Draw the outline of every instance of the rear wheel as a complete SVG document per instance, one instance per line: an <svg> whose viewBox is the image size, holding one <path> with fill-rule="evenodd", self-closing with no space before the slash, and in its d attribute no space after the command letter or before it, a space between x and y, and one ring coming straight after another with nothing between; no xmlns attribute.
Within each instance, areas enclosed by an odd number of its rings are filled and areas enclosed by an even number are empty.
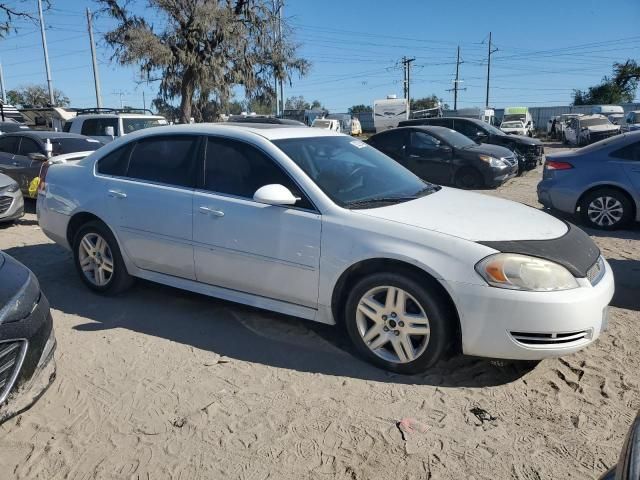
<svg viewBox="0 0 640 480"><path fill-rule="evenodd" d="M580 204L580 211L582 219L585 225L594 228L606 230L613 230L622 227L631 221L632 213L632 206L630 201L624 194L617 190L609 188L601 188L586 195L582 200Z"/></svg>
<svg viewBox="0 0 640 480"><path fill-rule="evenodd" d="M447 309L439 294L424 288L421 284L408 277L392 273L381 273L368 276L358 282L350 292L346 305L345 315L346 329L358 352L367 360L387 370L407 374L422 372L437 362L447 352L453 336L453 327L447 315Z"/></svg>
<svg viewBox="0 0 640 480"><path fill-rule="evenodd" d="M116 240L112 233L103 223L96 221L91 221L81 227L75 235L73 249L76 268L82 280L90 289L99 293L114 294L124 291L132 284L133 278L128 274Z"/></svg>
<svg viewBox="0 0 640 480"><path fill-rule="evenodd" d="M475 189L480 188L484 186L484 182L482 174L476 170L471 168L464 168L459 170L455 177L455 186L459 188L466 189Z"/></svg>

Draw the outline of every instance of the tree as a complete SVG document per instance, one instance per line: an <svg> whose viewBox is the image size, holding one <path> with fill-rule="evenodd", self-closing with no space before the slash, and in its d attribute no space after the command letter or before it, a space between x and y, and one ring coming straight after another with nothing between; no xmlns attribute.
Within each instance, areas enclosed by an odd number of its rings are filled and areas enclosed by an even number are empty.
<svg viewBox="0 0 640 480"><path fill-rule="evenodd" d="M410 110L422 110L427 109L434 108L443 104L443 100L438 98L435 94L430 95L432 96L415 99L411 99L410 106Z"/></svg>
<svg viewBox="0 0 640 480"><path fill-rule="evenodd" d="M305 100L303 96L293 96L286 99L285 104L285 109L305 110L308 109L324 109L324 108L319 100L314 100L310 103Z"/></svg>
<svg viewBox="0 0 640 480"><path fill-rule="evenodd" d="M313 100L310 107L312 109L324 109L324 108L319 100Z"/></svg>
<svg viewBox="0 0 640 480"><path fill-rule="evenodd" d="M32 12L24 9L16 3L12 2L12 6L7 2L0 2L0 38L4 38L8 34L16 29L13 23L15 19L31 20L35 22L38 21ZM49 0L44 0L44 9L48 9L50 6Z"/></svg>
<svg viewBox="0 0 640 480"><path fill-rule="evenodd" d="M595 86L589 88L585 91L577 89L573 93L574 98L573 105L614 104L629 103L634 100L640 77L640 67L635 60L628 59L625 63L614 63L613 68L613 75L611 78L604 76L601 83Z"/></svg>
<svg viewBox="0 0 640 480"><path fill-rule="evenodd" d="M49 92L47 87L44 85L26 85L6 92L8 102L11 104L24 107L28 106L37 107L43 107L50 106ZM54 89L54 96L55 106L59 106L64 107L70 104L69 98L61 91L57 89Z"/></svg>
<svg viewBox="0 0 640 480"><path fill-rule="evenodd" d="M360 113L372 113L373 111L372 107L368 105L360 104L359 105L355 105L353 106L348 109L348 113L352 115L356 115Z"/></svg>
<svg viewBox="0 0 640 480"><path fill-rule="evenodd" d="M97 0L117 23L115 29L105 34L105 40L114 50L113 58L123 65L138 65L143 81L159 81L159 98L166 101L180 98L180 119L184 122L202 113L202 108L212 102L218 105L226 105L235 86L243 86L246 99L263 100L274 97L273 77L289 82L293 73L306 74L310 63L296 55L297 45L290 40L291 30L287 22L283 20L281 40L275 41L277 24L271 0L147 0L145 13L163 18L162 27L158 29L144 18L128 12L128 0ZM198 106L197 112L192 112L194 104Z"/></svg>

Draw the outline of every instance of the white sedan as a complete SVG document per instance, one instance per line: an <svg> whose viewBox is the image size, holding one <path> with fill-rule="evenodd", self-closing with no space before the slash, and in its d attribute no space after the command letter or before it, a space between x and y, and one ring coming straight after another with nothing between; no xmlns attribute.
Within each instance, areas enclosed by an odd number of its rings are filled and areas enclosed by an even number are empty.
<svg viewBox="0 0 640 480"><path fill-rule="evenodd" d="M329 324L342 322L361 356L384 368L403 373L421 372L449 353L516 359L538 359L572 353L594 342L606 325L606 310L614 290L613 273L592 240L579 229L538 210L506 200L426 183L379 151L352 137L320 129L248 126L183 125L142 130L112 142L79 162L51 166L44 178L37 205L39 224L49 237L72 251L79 276L92 291L109 294L124 290L137 277L220 298Z"/></svg>

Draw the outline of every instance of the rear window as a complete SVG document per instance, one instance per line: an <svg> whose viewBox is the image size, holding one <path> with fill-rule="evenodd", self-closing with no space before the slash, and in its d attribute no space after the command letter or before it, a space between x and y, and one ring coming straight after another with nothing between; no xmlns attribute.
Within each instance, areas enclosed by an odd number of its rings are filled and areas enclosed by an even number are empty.
<svg viewBox="0 0 640 480"><path fill-rule="evenodd" d="M167 125L167 121L163 118L122 118L123 130L123 134L131 133L138 130L154 127L158 126Z"/></svg>
<svg viewBox="0 0 640 480"><path fill-rule="evenodd" d="M101 141L89 138L53 138L50 139L53 148L52 153L53 156L62 154L86 151L95 151L103 145Z"/></svg>

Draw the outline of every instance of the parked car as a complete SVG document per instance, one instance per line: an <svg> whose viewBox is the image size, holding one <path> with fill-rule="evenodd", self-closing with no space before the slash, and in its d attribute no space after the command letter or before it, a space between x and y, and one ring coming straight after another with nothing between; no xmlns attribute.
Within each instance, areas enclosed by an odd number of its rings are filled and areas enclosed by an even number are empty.
<svg viewBox="0 0 640 480"><path fill-rule="evenodd" d="M640 413L638 413L631 425L625 438L618 461L617 465L601 476L599 480L637 480L640 476Z"/></svg>
<svg viewBox="0 0 640 480"><path fill-rule="evenodd" d="M490 196L429 184L366 143L328 130L303 128L254 128L200 124L153 128L127 135L73 165L51 165L37 201L38 222L45 234L71 251L78 274L88 288L104 295L123 291L137 277L220 298L330 324L342 321L361 356L384 368L403 373L423 371L445 355L461 351L470 355L529 360L570 354L594 342L606 324L606 309L614 290L613 273L591 238L579 229L531 207Z"/></svg>
<svg viewBox="0 0 640 480"><path fill-rule="evenodd" d="M500 130L507 134L512 134L519 135L528 136L528 130L525 126L521 121L503 121L500 125Z"/></svg>
<svg viewBox="0 0 640 480"><path fill-rule="evenodd" d="M60 132L34 131L25 131L20 133L7 134L0 136L0 172L5 174L17 181L23 193L28 194L30 181L39 176L41 165L52 156L75 152L94 151L104 144L94 139L80 135Z"/></svg>
<svg viewBox="0 0 640 480"><path fill-rule="evenodd" d="M31 271L7 254L0 250L0 423L22 412L33 404L46 390L55 378L55 362L53 356L56 344L51 315L47 299L40 289L38 281Z"/></svg>
<svg viewBox="0 0 640 480"><path fill-rule="evenodd" d="M521 122L524 128L520 130L525 133L516 133L519 134L531 137L533 136L535 129L534 123L528 107L506 107L504 110L504 114L502 119L502 123L509 122Z"/></svg>
<svg viewBox="0 0 640 480"><path fill-rule="evenodd" d="M0 223L9 222L21 218L24 214L24 200L18 184L15 180L5 175L0 173Z"/></svg>
<svg viewBox="0 0 640 480"><path fill-rule="evenodd" d="M518 161L513 152L506 148L494 145L484 144L479 145L467 137L453 130L442 127L428 126L401 127L376 134L368 139L368 143L395 160L421 178L437 184L454 185L460 188L468 188L497 187L518 174Z"/></svg>
<svg viewBox="0 0 640 480"><path fill-rule="evenodd" d="M571 119L584 116L584 114L580 113L569 113L567 114L562 114L557 117L556 130L556 138L560 139L564 141L564 131L568 123Z"/></svg>
<svg viewBox="0 0 640 480"><path fill-rule="evenodd" d="M441 126L455 130L461 133L477 143L485 143L503 146L508 148L513 151L517 155L519 163L519 173L535 168L537 165L542 163L544 149L540 140L518 135L508 135L495 127L479 120L467 118L453 117L443 117L439 118L418 119L400 122L400 126L411 126L422 125Z"/></svg>
<svg viewBox="0 0 640 480"><path fill-rule="evenodd" d="M622 131L627 132L633 131L640 130L640 110L635 110L637 111L632 111L628 112L622 124Z"/></svg>
<svg viewBox="0 0 640 480"><path fill-rule="evenodd" d="M324 129L336 132L340 132L341 130L340 124L339 120L335 119L321 118L316 118L311 125L312 128L317 128Z"/></svg>
<svg viewBox="0 0 640 480"><path fill-rule="evenodd" d="M139 130L168 124L167 120L161 115L153 115L149 113L142 113L138 110L98 109L89 109L81 112L65 124L64 131L88 136L105 143L109 142L116 138Z"/></svg>
<svg viewBox="0 0 640 480"><path fill-rule="evenodd" d="M19 123L15 121L2 121L0 124L0 134L18 132L22 131L29 130L29 127L23 124Z"/></svg>
<svg viewBox="0 0 640 480"><path fill-rule="evenodd" d="M587 145L620 133L620 127L611 123L607 118L601 115L583 115L583 116L571 118L564 127L563 134L563 142L570 145L579 146Z"/></svg>
<svg viewBox="0 0 640 480"><path fill-rule="evenodd" d="M543 172L543 178L537 187L538 200L546 207L572 214L578 212L586 226L609 230L623 227L634 219L640 221L640 131L627 133L598 142L574 151L548 155Z"/></svg>

